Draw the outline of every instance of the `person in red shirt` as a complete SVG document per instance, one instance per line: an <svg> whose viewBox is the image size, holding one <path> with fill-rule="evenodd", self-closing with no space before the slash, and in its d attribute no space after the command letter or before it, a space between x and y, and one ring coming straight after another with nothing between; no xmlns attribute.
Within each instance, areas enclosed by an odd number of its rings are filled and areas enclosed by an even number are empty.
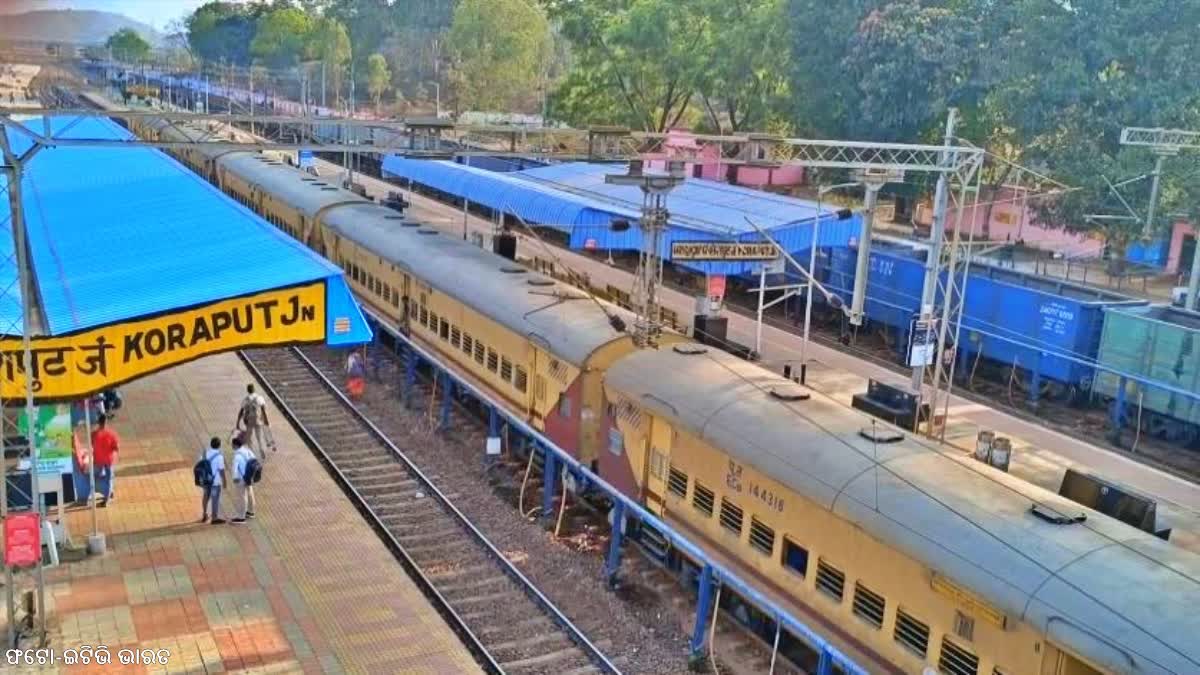
<svg viewBox="0 0 1200 675"><path fill-rule="evenodd" d="M119 449L119 436L107 426L107 416L103 413L97 416L97 427L92 434L92 445L94 457L96 486L97 491L105 498L98 506L106 508L108 501L112 498L115 467Z"/></svg>

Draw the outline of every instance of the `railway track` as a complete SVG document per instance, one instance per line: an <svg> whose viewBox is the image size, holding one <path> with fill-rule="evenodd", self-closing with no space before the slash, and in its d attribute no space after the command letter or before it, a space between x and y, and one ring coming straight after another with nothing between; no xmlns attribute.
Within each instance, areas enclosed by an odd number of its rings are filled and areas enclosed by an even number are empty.
<svg viewBox="0 0 1200 675"><path fill-rule="evenodd" d="M446 494L371 422L355 409L300 350L291 348L242 352L247 365L408 570L418 584L484 666L490 672L530 674L543 673L582 675L589 673L618 673L619 669L454 506L451 494Z"/></svg>
<svg viewBox="0 0 1200 675"><path fill-rule="evenodd" d="M601 641L626 645L613 660L636 670L625 658L632 655L637 672L682 672L686 667L682 645L670 648L677 655L666 662L654 658L644 632L634 654L628 654L628 643L638 631L627 627L619 634L609 633L609 624L616 618L596 597L613 599L632 615L641 615L641 624L686 635L693 627L697 599L693 590L682 588L677 573L667 570L640 546L629 546L623 559L620 586L615 593L603 587L599 568L607 549L609 524L603 503L598 510L589 500L571 499L560 529L546 550L528 549L528 553L542 559L540 569L526 569L530 577L554 579L562 573L568 584L582 572L597 580L585 588L577 585L564 606L576 613L589 634L605 636ZM467 494L492 493L512 511L492 516L525 526L532 514L540 514L542 479L540 466L528 475L523 504L519 498L527 462L507 454L483 474L471 468L478 465L478 453L486 437L486 421L479 411L457 399L451 409L447 429L434 432L441 394L432 388L430 374L421 368L410 392L410 407L396 406L400 391L389 384L401 381L403 368L391 351L383 347L374 353L367 394L359 408L391 437L401 439L428 432L444 442L444 447L413 449L442 470L446 485ZM736 620L734 607L727 602L716 624L714 656L719 665L716 671L726 675L748 675L767 672L772 668L771 642ZM303 348L313 363L329 376L336 377L344 364L344 353L326 347ZM807 663L799 652L781 651L773 666L775 675L796 675L815 671L816 662ZM487 503L471 504L475 513L492 508ZM382 400L384 413L374 403ZM504 537L507 546L515 537ZM622 620L637 622L631 615Z"/></svg>

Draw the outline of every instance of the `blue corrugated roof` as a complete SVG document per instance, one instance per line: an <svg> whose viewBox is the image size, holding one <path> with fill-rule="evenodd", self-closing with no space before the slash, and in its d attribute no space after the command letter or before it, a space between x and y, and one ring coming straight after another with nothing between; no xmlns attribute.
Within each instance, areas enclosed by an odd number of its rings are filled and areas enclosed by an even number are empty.
<svg viewBox="0 0 1200 675"><path fill-rule="evenodd" d="M514 177L517 173L500 173L447 161L411 159L390 155L383 160L384 174L404 178L451 195L464 196L474 203L499 211L516 214L529 223L555 227L569 232L580 226L594 225L606 228L613 218L638 218L638 210L621 207L574 195Z"/></svg>
<svg viewBox="0 0 1200 675"><path fill-rule="evenodd" d="M156 150L141 148L59 148L44 149L26 165L23 182L23 202L32 263L48 335L58 335L325 278L329 343L351 344L370 338L370 331L349 292L340 270L223 193L168 156ZM73 124L68 134L78 138L129 139L129 133L106 118L52 118L55 130ZM333 330L332 322L337 317L350 318L351 332ZM29 124L32 129L41 131L40 121Z"/></svg>
<svg viewBox="0 0 1200 675"><path fill-rule="evenodd" d="M746 220L747 216L764 229L770 230L810 220L817 216L817 206L814 202L709 180L689 178L669 193L668 204L673 224L730 236L756 231ZM605 184L605 175L625 173L625 166L574 162L523 170L511 175L625 209L640 209L642 194L639 187ZM837 210L827 205L821 208L823 215L831 215Z"/></svg>
<svg viewBox="0 0 1200 675"><path fill-rule="evenodd" d="M384 172L496 210L517 214L528 223L555 227L568 233L570 248L596 250L640 250L643 234L637 226L615 233L609 226L615 217L636 222L640 215L641 195L639 188L604 185L605 174L625 172L624 165L572 163L512 172L499 173L446 161L434 161L388 156L383 163ZM697 179L690 179L669 194L670 223L659 254L668 259L673 241L719 240L761 241L761 237L746 218L770 232L777 243L795 255L808 249L817 210L813 202ZM835 208L822 208L819 246L844 246L858 233L860 216L838 221ZM678 261L680 265L703 273L733 275L757 273L759 263L734 261Z"/></svg>

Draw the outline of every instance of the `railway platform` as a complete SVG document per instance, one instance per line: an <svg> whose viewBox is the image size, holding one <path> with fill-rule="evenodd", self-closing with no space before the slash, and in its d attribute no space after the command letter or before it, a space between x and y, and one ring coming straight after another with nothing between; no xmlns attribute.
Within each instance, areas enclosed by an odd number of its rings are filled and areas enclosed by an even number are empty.
<svg viewBox="0 0 1200 675"><path fill-rule="evenodd" d="M473 658L270 401L267 406L278 449L265 460L263 481L256 487L257 517L245 524L199 524L200 494L193 482L192 465L210 436L229 438L244 388L253 378L234 353L204 358L145 378L123 388L124 404L111 424L121 437L114 501L97 511L99 529L108 534L108 553L47 569L47 614L52 648L105 645L115 655L120 648L169 649L172 656L165 672L447 673L480 672ZM69 531L77 544L91 531L91 513L86 507L67 511ZM232 493L222 494L223 517L231 518ZM81 672L66 666L59 673Z"/></svg>

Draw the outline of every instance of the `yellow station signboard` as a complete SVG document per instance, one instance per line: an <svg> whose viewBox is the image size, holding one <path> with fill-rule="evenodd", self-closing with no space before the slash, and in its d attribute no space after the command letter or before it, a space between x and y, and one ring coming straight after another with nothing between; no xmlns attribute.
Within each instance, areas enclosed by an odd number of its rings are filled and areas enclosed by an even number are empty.
<svg viewBox="0 0 1200 675"><path fill-rule="evenodd" d="M167 314L91 329L68 336L33 338L30 367L35 401L71 399L89 395L133 379L206 355L248 347L323 341L326 337L325 281L321 280L306 285L268 291L250 296L220 301ZM26 373L21 339L17 338L0 339L0 397L8 401L25 397Z"/></svg>

